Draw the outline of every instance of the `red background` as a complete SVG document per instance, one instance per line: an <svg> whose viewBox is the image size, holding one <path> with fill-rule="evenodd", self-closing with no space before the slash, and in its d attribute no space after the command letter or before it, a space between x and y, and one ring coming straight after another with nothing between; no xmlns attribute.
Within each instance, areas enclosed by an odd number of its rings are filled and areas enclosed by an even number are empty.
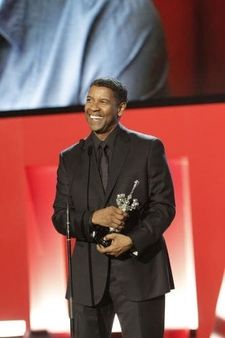
<svg viewBox="0 0 225 338"><path fill-rule="evenodd" d="M225 118L225 104L211 104L207 105L197 105L157 108L130 109L126 113L122 121L126 126L144 132L149 132L161 138L165 144L169 160L186 156L189 160L191 202L197 284L198 301L200 325L198 332L198 337L204 338L208 337L214 324L214 313L225 264L224 238L225 234L224 220L225 182L225 140L224 136ZM88 131L87 127L80 127L84 124L82 114L68 114L66 115L39 116L4 119L0 120L0 133L1 165L0 169L1 185L0 193L1 227L0 266L1 266L0 295L1 302L0 313L1 320L22 319L29 320L29 275L26 212L27 207L26 192L26 178L25 167L34 165L55 166L58 162L58 152L86 135Z"/></svg>

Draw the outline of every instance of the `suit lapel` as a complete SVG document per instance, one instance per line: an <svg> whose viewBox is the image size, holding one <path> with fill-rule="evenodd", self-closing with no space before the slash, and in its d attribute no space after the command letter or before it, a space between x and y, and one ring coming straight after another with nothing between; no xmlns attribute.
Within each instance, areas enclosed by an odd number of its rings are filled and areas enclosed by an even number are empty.
<svg viewBox="0 0 225 338"><path fill-rule="evenodd" d="M105 198L105 204L106 204L114 187L116 183L120 173L126 161L127 157L130 147L130 140L128 134L124 128L120 126L120 128L116 139L111 162L110 166L109 179L106 191Z"/></svg>

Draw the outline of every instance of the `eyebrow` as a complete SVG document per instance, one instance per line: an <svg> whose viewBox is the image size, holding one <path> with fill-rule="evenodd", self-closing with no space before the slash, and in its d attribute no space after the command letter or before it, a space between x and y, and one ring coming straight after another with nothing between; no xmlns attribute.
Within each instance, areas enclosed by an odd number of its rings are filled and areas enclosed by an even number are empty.
<svg viewBox="0 0 225 338"><path fill-rule="evenodd" d="M107 97L100 97L99 100L104 100L109 101L111 100ZM93 99L95 98L90 95L87 95L87 100L89 98Z"/></svg>

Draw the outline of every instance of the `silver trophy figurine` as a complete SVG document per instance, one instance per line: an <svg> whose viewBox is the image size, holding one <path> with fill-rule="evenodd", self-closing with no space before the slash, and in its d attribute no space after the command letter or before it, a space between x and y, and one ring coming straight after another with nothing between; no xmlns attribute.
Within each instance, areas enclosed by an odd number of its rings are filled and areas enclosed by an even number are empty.
<svg viewBox="0 0 225 338"><path fill-rule="evenodd" d="M126 198L126 194L118 194L116 200L117 206L124 212L128 212L136 209L139 205L139 203L137 199L132 199L133 193L135 189L139 183L139 180L135 180L132 189L130 193ZM105 235L108 233L108 229L106 233L106 228L100 227L96 232L95 230L94 238L97 243L105 247L109 246L111 244L111 240L109 240L105 239ZM121 232L118 230L110 227L109 230L110 234L112 232Z"/></svg>
<svg viewBox="0 0 225 338"><path fill-rule="evenodd" d="M128 212L136 209L139 205L138 199L134 198L135 199L132 199L133 193L139 183L139 180L135 180L134 183L134 184L130 193L126 198L126 195L124 193L120 194L117 195L116 201L118 208L119 208L124 212ZM119 232L119 230L111 228L110 227L110 231Z"/></svg>
<svg viewBox="0 0 225 338"><path fill-rule="evenodd" d="M131 191L129 195L126 198L125 194L118 194L116 200L117 205L122 211L127 212L134 210L139 206L139 203L137 199L132 199L133 193L135 189L139 183L139 180L135 180Z"/></svg>

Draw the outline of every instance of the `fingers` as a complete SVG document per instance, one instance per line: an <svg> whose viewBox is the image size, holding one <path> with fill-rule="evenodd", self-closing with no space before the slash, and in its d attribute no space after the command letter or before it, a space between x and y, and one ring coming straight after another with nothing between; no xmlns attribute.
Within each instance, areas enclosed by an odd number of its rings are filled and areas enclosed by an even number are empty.
<svg viewBox="0 0 225 338"><path fill-rule="evenodd" d="M97 244L96 248L98 249L96 250L103 254L106 253L107 253L108 249L107 250L108 246L107 248L102 246L103 245Z"/></svg>
<svg viewBox="0 0 225 338"><path fill-rule="evenodd" d="M102 209L98 210L93 213L92 219L92 223L95 224L101 225L107 227L111 227L115 229L122 230L124 226L126 218L127 218L127 213L125 213L121 210L120 209L113 206L112 206Z"/></svg>
<svg viewBox="0 0 225 338"><path fill-rule="evenodd" d="M120 231L124 228L126 216L123 211L118 208L114 207L109 207L108 210L110 214L111 220L111 227Z"/></svg>
<svg viewBox="0 0 225 338"><path fill-rule="evenodd" d="M117 230L121 231L124 227L125 223L124 221L114 221L116 222L112 222L110 227L116 230Z"/></svg>
<svg viewBox="0 0 225 338"><path fill-rule="evenodd" d="M100 246L102 245L97 245L97 249L100 253L117 257L123 253L127 251L131 248L133 244L131 238L127 236L121 234L115 233L109 233L111 234L107 234L105 237L106 240L110 240L112 241L110 246L106 247Z"/></svg>
<svg viewBox="0 0 225 338"><path fill-rule="evenodd" d="M115 251L115 243L113 243L114 239L116 239L117 234L115 233L109 233L111 234L107 234L104 238L106 240L112 240L111 245L107 247L103 247L102 245L97 244L97 249L100 253L109 255L113 255L115 254L114 249Z"/></svg>
<svg viewBox="0 0 225 338"><path fill-rule="evenodd" d="M109 211L109 214L116 216L118 219L123 220L127 218L128 214L120 209L116 207L112 206L105 208L105 211L106 209L108 213Z"/></svg>
<svg viewBox="0 0 225 338"><path fill-rule="evenodd" d="M110 233L108 234L104 237L106 240L113 240L119 235L115 233Z"/></svg>
<svg viewBox="0 0 225 338"><path fill-rule="evenodd" d="M98 244L96 247L97 247L97 251L101 253L102 254L104 254L117 257L117 256L121 253L117 251L119 250L115 250L115 248L111 246L107 247L104 247Z"/></svg>

